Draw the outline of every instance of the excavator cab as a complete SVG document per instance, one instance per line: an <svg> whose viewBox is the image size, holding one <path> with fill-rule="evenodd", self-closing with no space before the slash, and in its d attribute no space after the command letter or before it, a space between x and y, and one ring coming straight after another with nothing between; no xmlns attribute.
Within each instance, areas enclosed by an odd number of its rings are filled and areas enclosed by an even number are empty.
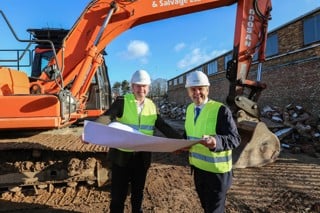
<svg viewBox="0 0 320 213"><path fill-rule="evenodd" d="M50 44L46 42L38 42L35 47L33 51L33 56L32 65L31 76L32 78L36 78L40 77L41 73L46 67L50 61L54 56L54 52ZM62 42L65 36L68 34L69 30L63 29L52 28L50 29L27 29L27 31L35 41L40 40L51 40L54 45L55 51L59 51L60 50L62 46Z"/></svg>
<svg viewBox="0 0 320 213"><path fill-rule="evenodd" d="M98 67L89 87L87 94L86 108L88 115L88 119L93 119L97 118L100 114L93 115L95 114L90 115L90 112L97 109L108 109L111 102L111 87L109 78L108 73L107 66L103 60L102 65ZM39 42L34 50L34 55L32 65L32 69L30 78L31 82L37 80L41 76L42 72L48 72L48 77L50 78L50 70L47 66L50 62L54 56L54 52L48 43ZM54 44L56 52L60 50L63 44L63 40L69 32L69 30L63 29L28 29L27 32L29 32L35 40L43 40L50 39ZM106 55L105 51L103 51L102 55Z"/></svg>
<svg viewBox="0 0 320 213"><path fill-rule="evenodd" d="M24 72L9 68L1 67L0 78L0 94L3 94L2 98L10 102L11 100L16 103L14 106L20 104L25 107L19 110L19 114L14 114L13 105L11 108L12 112L12 116L24 117L24 119L29 119L40 118L40 120L32 122L18 122L20 125L8 123L9 118L3 121L3 128L6 129L14 128L19 129L48 129L64 127L73 124L80 123L85 119L95 119L105 112L109 107L112 101L111 88L107 67L105 61L101 60L100 64L97 68L91 79L88 83L88 90L81 96L85 103L80 103L69 91L72 87L73 81L65 85L59 92L44 90L47 89L41 82L54 82L63 85L63 80L59 83L56 79L62 79L60 67L54 65L50 67L49 63L56 57L56 52L62 48L64 39L68 34L70 30L53 28L44 28L40 29L28 29L27 31L30 35L31 40L17 40L28 43L27 47L23 52L29 52L29 64L31 71L30 77ZM57 117L56 121L40 125L41 119L47 116L49 119L53 120ZM63 121L59 122L60 117L64 117L67 122ZM20 69L19 64L19 58L17 58L17 68ZM79 110L80 104L82 104L83 112ZM12 99L21 99L21 103ZM45 72L46 80L42 77ZM40 111L44 113L39 115Z"/></svg>

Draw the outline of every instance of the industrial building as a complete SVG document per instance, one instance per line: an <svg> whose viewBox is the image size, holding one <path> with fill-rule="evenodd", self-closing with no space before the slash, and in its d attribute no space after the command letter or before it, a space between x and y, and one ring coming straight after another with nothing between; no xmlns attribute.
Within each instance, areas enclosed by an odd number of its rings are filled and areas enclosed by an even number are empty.
<svg viewBox="0 0 320 213"><path fill-rule="evenodd" d="M303 106L306 110L315 115L320 115L320 19L320 7L277 28L268 33L266 53L266 60L262 66L262 77L261 82L267 83L267 87L262 93L258 102L259 107L269 105L283 107L289 104L298 104ZM226 67L227 63L232 57L232 50L226 53L189 70L167 81L168 93L168 101L180 104L187 104L191 101L186 92L185 83L187 74L195 70L201 70L208 75L211 86L209 96L212 99L226 103L229 87L229 83L226 77ZM249 73L248 79L256 79L257 75L258 63L254 60Z"/></svg>

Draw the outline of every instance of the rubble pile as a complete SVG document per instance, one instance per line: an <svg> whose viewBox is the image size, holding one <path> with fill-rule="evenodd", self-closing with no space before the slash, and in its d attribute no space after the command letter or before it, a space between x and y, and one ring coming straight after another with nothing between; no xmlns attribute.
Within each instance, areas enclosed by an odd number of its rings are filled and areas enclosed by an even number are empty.
<svg viewBox="0 0 320 213"><path fill-rule="evenodd" d="M266 106L261 109L261 120L266 123L269 129L277 135L281 143L281 148L289 150L293 153L305 153L314 157L320 158L320 114L316 117L311 115L303 106L296 104L290 104L284 107L272 106ZM164 118L176 120L185 120L186 109L187 105L181 105L171 102L164 101L159 104L159 110L162 117Z"/></svg>
<svg viewBox="0 0 320 213"><path fill-rule="evenodd" d="M163 102L158 105L160 105L159 108L160 114L163 118L167 118L177 120L185 120L186 108L188 106L184 105L180 105L175 103Z"/></svg>
<svg viewBox="0 0 320 213"><path fill-rule="evenodd" d="M290 104L282 108L275 106L265 106L261 111L261 116L263 121L270 120L266 122L268 126L278 137L281 143L282 148L288 149L293 153L305 153L315 157L320 158L320 117L311 116L311 115L303 106L295 104Z"/></svg>

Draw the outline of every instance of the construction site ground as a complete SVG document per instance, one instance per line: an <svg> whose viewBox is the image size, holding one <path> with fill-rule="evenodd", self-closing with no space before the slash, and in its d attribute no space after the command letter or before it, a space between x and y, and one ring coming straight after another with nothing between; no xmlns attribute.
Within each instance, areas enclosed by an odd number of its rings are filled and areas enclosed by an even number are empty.
<svg viewBox="0 0 320 213"><path fill-rule="evenodd" d="M271 213L275 212L280 213L293 213L320 212L320 159L303 153L297 154L293 154L289 150L283 149L277 161L271 164L257 168L247 168L234 170L233 184L227 195L226 208L226 213L243 213L256 212ZM195 191L193 181L188 164L187 153L153 153L153 158L151 167L148 173L143 204L143 208L144 212L156 213L174 213L178 212L191 213L203 212L201 208L197 195ZM66 185L56 185L50 188L36 189L32 187L24 188L20 191L16 192L12 192L4 189L0 192L0 212L83 212L94 212L96 213L109 212L110 194L110 186L97 187L94 185L79 184L73 188ZM126 203L125 212L130 212L130 195L128 195Z"/></svg>

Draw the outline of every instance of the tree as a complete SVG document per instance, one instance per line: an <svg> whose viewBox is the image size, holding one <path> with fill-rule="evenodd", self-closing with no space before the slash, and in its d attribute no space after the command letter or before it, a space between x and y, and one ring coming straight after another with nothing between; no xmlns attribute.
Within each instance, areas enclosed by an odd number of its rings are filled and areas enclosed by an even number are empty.
<svg viewBox="0 0 320 213"><path fill-rule="evenodd" d="M157 79L153 81L152 82L150 93L150 96L153 97L162 97L166 94L167 90L167 84L165 79L157 78L159 79Z"/></svg>
<svg viewBox="0 0 320 213"><path fill-rule="evenodd" d="M120 82L115 82L112 87L113 96L116 97L120 95L122 95L127 94L130 90L130 84L127 80L123 80L120 84Z"/></svg>
<svg viewBox="0 0 320 213"><path fill-rule="evenodd" d="M130 84L127 80L123 80L121 84L121 88L122 92L123 95L128 93L130 90Z"/></svg>
<svg viewBox="0 0 320 213"><path fill-rule="evenodd" d="M121 91L121 83L119 82L115 82L112 87L113 96L114 98L120 95L121 93L120 89Z"/></svg>

